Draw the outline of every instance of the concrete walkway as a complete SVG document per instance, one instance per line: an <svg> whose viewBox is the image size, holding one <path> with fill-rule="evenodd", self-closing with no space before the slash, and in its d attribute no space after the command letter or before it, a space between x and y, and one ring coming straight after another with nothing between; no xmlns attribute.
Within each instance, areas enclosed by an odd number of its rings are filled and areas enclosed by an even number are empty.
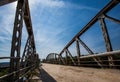
<svg viewBox="0 0 120 82"><path fill-rule="evenodd" d="M40 72L39 76L33 76L32 80L28 82L120 82L120 70L110 69L102 69L90 68L80 67L66 66L62 65L46 64L42 64L42 68L41 66L39 72L40 70Z"/></svg>
<svg viewBox="0 0 120 82"><path fill-rule="evenodd" d="M79 67L67 66L61 65L47 64L43 64L41 71L41 75L43 82L120 82L120 70L110 69L101 69L91 68Z"/></svg>

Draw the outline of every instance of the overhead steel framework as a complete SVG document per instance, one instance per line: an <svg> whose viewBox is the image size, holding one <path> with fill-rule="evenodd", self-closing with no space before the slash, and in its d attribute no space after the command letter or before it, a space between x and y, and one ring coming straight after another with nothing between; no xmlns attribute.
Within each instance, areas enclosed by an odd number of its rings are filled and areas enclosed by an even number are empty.
<svg viewBox="0 0 120 82"><path fill-rule="evenodd" d="M11 51L10 57L1 57L1 59L11 58L10 59L10 67L9 74L5 75L1 77L0 78L0 82L4 81L2 79L6 78L9 79L9 82L23 82L23 77L25 77L25 75L29 72L31 71L29 70L34 70L39 62L40 61L39 58L38 53L37 55L36 50L34 36L32 26L31 18L30 13L29 5L28 0L0 0L0 6L1 6L11 3L15 1L17 1L17 5L15 18L13 31ZM28 37L25 48L24 47L24 51L21 59L21 56L20 58L21 44L22 32L23 24L23 20L24 20L26 27L28 35Z"/></svg>
<svg viewBox="0 0 120 82"><path fill-rule="evenodd" d="M107 27L105 20L106 19L107 19L113 22L120 24L120 20L107 15L107 13L120 3L120 0L112 0L96 15L85 27L84 26L82 30L80 30L80 32L76 34L73 38L63 49L59 54L59 58L61 59L62 64L67 65L68 65L68 61L65 60L68 60L68 56L69 58L69 59L72 63L72 65L79 65L83 66L83 64L88 66L90 65L95 65L93 64L94 62L95 64L96 62L97 66L103 67L108 66L111 68L118 66L120 66L120 64L117 63L117 66L115 62L116 61L120 63L120 59L118 60L112 58L116 55L120 55L120 50L116 51L113 51L110 38L109 35ZM95 54L81 39L81 35L85 34L85 32L91 28L96 22L100 22L100 24L104 40L106 49L106 52L104 53L99 54ZM77 56L77 58L73 58L71 53L69 49L69 48L75 41ZM87 52L88 50L89 55L85 56L82 56L80 49L80 46L83 46L86 50ZM88 57L88 60L92 59L94 61L82 61L85 59L87 60ZM102 60L101 61L101 56L103 57L104 55L104 58L102 58L107 60ZM63 56L65 52L66 56L67 57L62 57L62 54ZM92 62L93 62L92 64L89 63ZM84 63L87 62L87 64ZM106 58L107 56L107 59Z"/></svg>

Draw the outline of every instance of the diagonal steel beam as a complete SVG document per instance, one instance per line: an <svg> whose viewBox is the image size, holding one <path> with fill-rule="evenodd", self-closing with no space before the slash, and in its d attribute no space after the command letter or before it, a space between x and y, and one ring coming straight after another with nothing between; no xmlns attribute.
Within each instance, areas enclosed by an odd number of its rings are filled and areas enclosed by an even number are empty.
<svg viewBox="0 0 120 82"><path fill-rule="evenodd" d="M97 22L99 17L103 14L105 14L113 8L118 4L119 4L120 0L111 0L98 14L83 28L78 34L77 33L75 37L73 37L73 38L64 48L60 53L60 56L64 51L64 50L70 46L75 40L75 38L79 37L80 36L85 32L94 24Z"/></svg>
<svg viewBox="0 0 120 82"><path fill-rule="evenodd" d="M107 15L103 15L106 16L104 17L110 20L119 24L120 24L120 20L114 18Z"/></svg>
<svg viewBox="0 0 120 82"><path fill-rule="evenodd" d="M74 60L72 55L68 49L66 49L67 53L68 55L69 53L69 56L72 61L75 66L76 64Z"/></svg>
<svg viewBox="0 0 120 82"><path fill-rule="evenodd" d="M0 0L0 6L1 6L14 2L18 0Z"/></svg>
<svg viewBox="0 0 120 82"><path fill-rule="evenodd" d="M61 59L63 64L65 65L66 64L64 60L61 55L58 55L59 59Z"/></svg>
<svg viewBox="0 0 120 82"><path fill-rule="evenodd" d="M82 41L79 37L78 40L81 44L88 52L89 54L93 54L93 51Z"/></svg>
<svg viewBox="0 0 120 82"><path fill-rule="evenodd" d="M32 36L32 42L34 50L36 50L35 43L33 30L31 18L29 5L28 0L26 0L25 7L24 19L27 31L29 36Z"/></svg>
<svg viewBox="0 0 120 82"><path fill-rule="evenodd" d="M79 37L78 40L81 44L88 52L91 56L92 55L94 54L92 50L91 50ZM94 58L93 58L96 63L97 61L97 63L101 68L102 66L102 65L99 61L103 62L98 58L96 57Z"/></svg>
<svg viewBox="0 0 120 82"><path fill-rule="evenodd" d="M28 52L30 44L30 38L28 37L25 47L23 53L21 60L21 62L20 62L22 67L24 67L24 65L23 65L25 60L28 55Z"/></svg>

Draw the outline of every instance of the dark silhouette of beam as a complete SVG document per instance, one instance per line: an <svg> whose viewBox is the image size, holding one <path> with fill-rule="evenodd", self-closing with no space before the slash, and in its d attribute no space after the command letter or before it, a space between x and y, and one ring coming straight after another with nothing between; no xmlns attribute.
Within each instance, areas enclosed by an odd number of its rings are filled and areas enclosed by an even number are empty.
<svg viewBox="0 0 120 82"><path fill-rule="evenodd" d="M18 0L0 0L0 6L1 6L14 2Z"/></svg>

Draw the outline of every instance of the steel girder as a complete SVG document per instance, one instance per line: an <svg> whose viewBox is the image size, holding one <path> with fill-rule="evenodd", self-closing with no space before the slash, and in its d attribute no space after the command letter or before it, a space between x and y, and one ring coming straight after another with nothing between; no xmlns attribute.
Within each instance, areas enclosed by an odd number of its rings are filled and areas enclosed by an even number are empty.
<svg viewBox="0 0 120 82"><path fill-rule="evenodd" d="M105 41L106 47L107 52L113 51L111 43L108 32L105 21L103 16L98 20L100 20L100 24L102 29L103 35ZM112 62L109 62L110 67L113 67L111 66L115 64L110 60L113 60L113 57L112 56L108 56L108 60Z"/></svg>
<svg viewBox="0 0 120 82"><path fill-rule="evenodd" d="M32 26L31 20L29 7L28 0L19 0L17 4L16 14L15 19L13 33L12 41L11 52L11 57L15 57L11 59L10 60L10 73L15 72L13 71L18 71L20 68L20 53L21 45L22 29L23 25L23 21L24 19L27 30L29 39L27 44L29 43L28 47L27 47L28 49L26 57L27 59L25 60L25 64L29 66L29 65L33 64L32 62L34 59L36 55L34 54L36 54L36 50L35 46L34 37ZM9 81L13 82L19 79L19 72L18 72L12 76L10 76L10 78L11 80ZM22 57L22 61L23 63L23 59ZM16 58L17 56L17 60ZM24 66L25 68L25 65Z"/></svg>
<svg viewBox="0 0 120 82"><path fill-rule="evenodd" d="M111 42L109 36L106 26L106 24L104 20L105 18L112 21L117 23L120 24L120 20L109 16L107 15L106 14L113 8L118 4L120 3L120 0L111 0L97 15L82 29L79 33L74 36L76 37L73 37L73 38L63 49L59 54L59 56L63 56L62 55L65 51L67 55L68 51L67 53L66 51L69 47L70 46L75 42L76 42L76 49L77 53L78 65L80 65L80 59L82 58L80 53L80 49L79 45L80 47L79 41L83 47L88 51L89 55L94 55L94 53L80 38L80 36L85 33L88 29L98 21L100 21L101 28L102 30L105 43L106 51L109 52L113 51L112 48ZM107 55L108 59L110 68L113 66L114 66L114 64L113 59L111 55L109 55L108 57ZM94 57L93 56L94 62L95 60L100 67L104 66L102 64L102 62L99 57ZM72 61L74 61L73 58Z"/></svg>
<svg viewBox="0 0 120 82"><path fill-rule="evenodd" d="M12 82L16 82L23 81L19 79L21 79L25 76L24 75L28 73L29 72L25 70L27 70L35 68L38 63L39 66L39 62L40 62L38 54L36 53L36 49L35 45L34 36L33 32L31 19L29 6L28 1L29 0L0 0L0 6L1 6L17 1L17 5L15 18L13 31L11 50L11 54L9 58L10 58L10 73L3 77L3 78L8 77L9 77L9 81ZM23 55L21 61L20 60L21 43L22 33L23 23L23 19L24 20L26 27L28 35L28 40L27 40Z"/></svg>
<svg viewBox="0 0 120 82"><path fill-rule="evenodd" d="M15 57L13 58L19 57L18 59L10 59L10 73L15 72L13 71L18 71L20 67L20 54L21 42L22 33L23 21L24 14L25 4L25 0L20 0L22 1L18 1L16 12L15 20L14 24L13 33L12 41L11 52L11 57ZM10 77L10 81L13 82L18 79L19 79L19 72L16 73L16 74Z"/></svg>
<svg viewBox="0 0 120 82"><path fill-rule="evenodd" d="M84 33L94 24L98 21L100 16L103 15L104 15L118 4L119 4L120 1L118 0L112 0L98 13L85 27L84 26L82 30L79 30L81 31L74 36L76 37L73 37L73 38L64 48L60 53L60 56L64 51L64 50L70 46L75 40L78 36L79 37ZM115 19L115 18L114 17L114 19ZM119 21L119 20L118 19L118 21Z"/></svg>
<svg viewBox="0 0 120 82"><path fill-rule="evenodd" d="M75 62L71 53L68 49L66 49L66 53L70 58L74 65L77 65Z"/></svg>
<svg viewBox="0 0 120 82"><path fill-rule="evenodd" d="M36 51L33 46L31 40L32 42L32 37L28 37L25 47L23 53L21 60L21 65L22 67L26 67L28 64L29 63L34 64L31 62L36 61L34 59L34 55L36 52Z"/></svg>
<svg viewBox="0 0 120 82"><path fill-rule="evenodd" d="M79 38L77 38L76 41L80 42L80 43L86 50L86 52L87 50L89 54L94 54L92 50ZM102 67L101 63L97 61L101 61L100 60L100 59L96 57L97 58L93 58L95 62L97 62L97 64L101 67ZM80 57L79 58L80 60ZM80 64L80 63L79 62L79 64Z"/></svg>

